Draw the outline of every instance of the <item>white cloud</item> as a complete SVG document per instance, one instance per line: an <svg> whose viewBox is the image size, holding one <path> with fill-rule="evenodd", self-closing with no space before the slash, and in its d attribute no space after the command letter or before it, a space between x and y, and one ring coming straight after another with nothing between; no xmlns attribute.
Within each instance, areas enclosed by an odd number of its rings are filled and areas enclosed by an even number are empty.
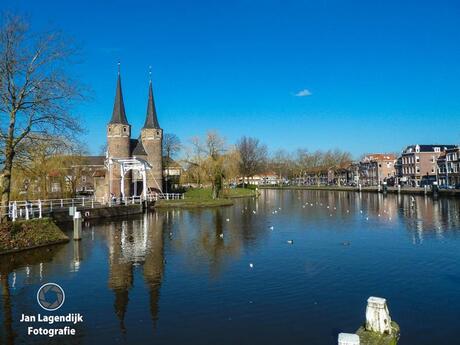
<svg viewBox="0 0 460 345"><path fill-rule="evenodd" d="M311 93L308 89L304 89L300 91L295 94L295 96L300 97L310 96L311 94Z"/></svg>

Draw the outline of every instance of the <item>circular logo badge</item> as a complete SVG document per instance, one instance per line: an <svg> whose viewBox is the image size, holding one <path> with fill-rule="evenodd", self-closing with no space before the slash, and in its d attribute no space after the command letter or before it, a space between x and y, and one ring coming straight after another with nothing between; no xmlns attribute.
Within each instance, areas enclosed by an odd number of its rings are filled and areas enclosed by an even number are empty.
<svg viewBox="0 0 460 345"><path fill-rule="evenodd" d="M65 299L65 295L64 291L58 284L52 283L46 283L40 287L37 293L37 301L40 306L45 310L50 311L54 311L60 308L64 303Z"/></svg>

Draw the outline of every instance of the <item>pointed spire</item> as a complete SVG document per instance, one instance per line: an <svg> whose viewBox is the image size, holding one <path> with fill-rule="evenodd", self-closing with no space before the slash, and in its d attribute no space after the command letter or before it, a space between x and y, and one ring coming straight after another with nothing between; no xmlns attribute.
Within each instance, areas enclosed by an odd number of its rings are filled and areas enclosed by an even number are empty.
<svg viewBox="0 0 460 345"><path fill-rule="evenodd" d="M115 100L114 104L112 117L110 123L125 124L127 125L128 123L125 112L124 102L123 99L121 83L120 68L120 61L118 64L118 73Z"/></svg>
<svg viewBox="0 0 460 345"><path fill-rule="evenodd" d="M149 67L149 89L148 102L146 118L143 128L158 128L159 130L160 126L157 117L156 111L153 94L151 75L151 67Z"/></svg>

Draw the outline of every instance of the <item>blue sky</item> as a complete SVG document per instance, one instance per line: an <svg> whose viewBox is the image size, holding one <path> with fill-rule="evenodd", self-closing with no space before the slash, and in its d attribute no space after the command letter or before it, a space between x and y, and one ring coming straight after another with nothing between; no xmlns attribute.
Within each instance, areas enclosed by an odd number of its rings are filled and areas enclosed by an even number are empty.
<svg viewBox="0 0 460 345"><path fill-rule="evenodd" d="M185 144L190 137L203 134L209 129L216 129L232 143L244 134L257 137L272 150L280 148L291 150L301 147L312 150L338 148L350 151L356 156L371 151L400 151L405 145L417 143L460 143L460 3L456 1L344 1L272 1L199 1L172 0L164 1L45 1L13 0L1 7L29 15L36 29L59 27L79 42L83 49L83 61L73 72L94 91L92 99L75 110L84 120L87 133L83 139L96 154L105 140L105 127L112 113L118 59L121 64L124 97L128 119L133 126L133 134L137 136L145 118L148 87L148 65L152 66L154 90L159 121L165 132L176 133ZM305 96L295 96L304 89Z"/></svg>

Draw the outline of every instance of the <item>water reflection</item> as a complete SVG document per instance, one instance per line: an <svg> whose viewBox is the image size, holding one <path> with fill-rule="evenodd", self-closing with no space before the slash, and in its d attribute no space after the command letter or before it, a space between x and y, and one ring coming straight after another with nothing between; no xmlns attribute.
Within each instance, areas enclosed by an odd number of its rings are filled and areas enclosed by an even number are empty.
<svg viewBox="0 0 460 345"><path fill-rule="evenodd" d="M158 319L159 300L161 283L164 269L163 240L163 217L156 213L144 214L142 220L123 221L119 223L111 223L108 229L109 265L109 273L108 286L113 291L114 297L114 305L115 313L119 320L119 326L122 332L126 332L125 317L130 299L129 294L133 286L134 278L134 274L133 270L135 266L143 265L143 277L148 291L150 312L154 328Z"/></svg>
<svg viewBox="0 0 460 345"><path fill-rule="evenodd" d="M280 192L273 190L265 190L263 202L267 212L279 205L291 208L297 203L307 209L313 207L314 211L306 213L309 219L322 218L329 215L337 218L350 218L360 214L369 218L378 218L387 223L394 223L403 222L406 226L408 231L416 234L421 241L424 235L433 234L439 236L448 231L457 231L460 227L460 219L458 210L460 205L460 201L455 198L442 198L435 200L427 196L413 196L404 194L400 195L390 194L358 193L315 191Z"/></svg>

